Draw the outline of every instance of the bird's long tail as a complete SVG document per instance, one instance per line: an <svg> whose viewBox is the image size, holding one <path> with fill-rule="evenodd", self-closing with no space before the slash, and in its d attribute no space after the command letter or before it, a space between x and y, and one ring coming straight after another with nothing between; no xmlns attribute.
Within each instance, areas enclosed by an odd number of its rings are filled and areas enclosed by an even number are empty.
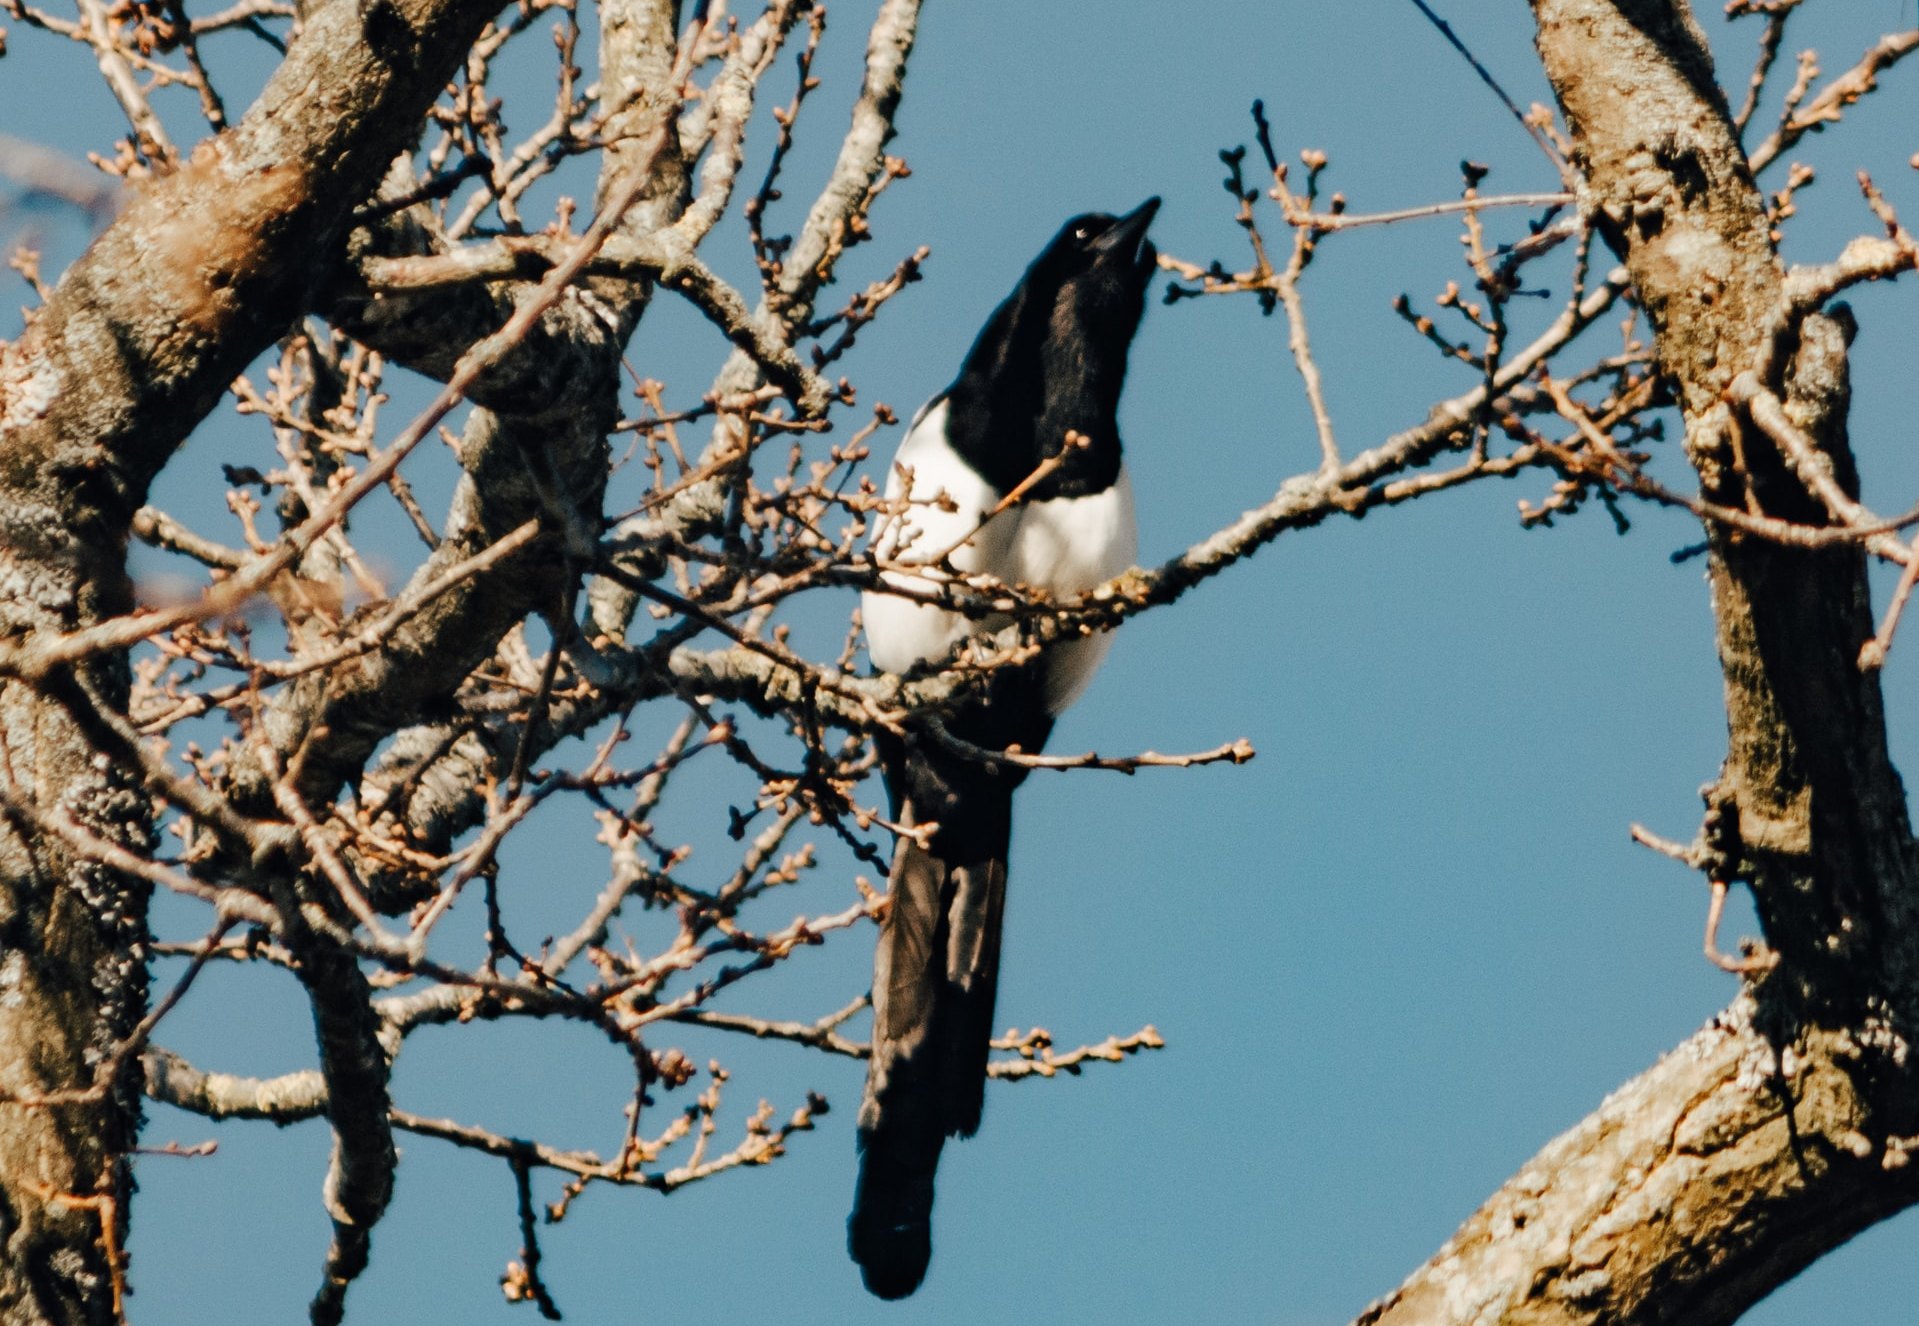
<svg viewBox="0 0 1919 1326"><path fill-rule="evenodd" d="M927 848L900 838L890 872L890 908L878 946L875 965L873 1050L859 1120L861 1162L848 1245L869 1290L884 1299L904 1298L922 1282L930 1256L930 1222L936 1166L947 1135L970 1136L980 1123L996 992L1010 830L1011 780L984 780L965 792L963 832L944 823ZM908 789L898 804L903 824L932 820Z"/></svg>

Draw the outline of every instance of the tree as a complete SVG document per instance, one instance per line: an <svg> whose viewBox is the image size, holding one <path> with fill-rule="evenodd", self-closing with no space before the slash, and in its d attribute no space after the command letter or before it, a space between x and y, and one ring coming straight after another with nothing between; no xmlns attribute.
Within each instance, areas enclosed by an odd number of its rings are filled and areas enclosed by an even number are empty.
<svg viewBox="0 0 1919 1326"><path fill-rule="evenodd" d="M1672 0L1534 0L1539 54L1561 112L1518 112L1557 176L1548 190L1499 194L1469 161L1460 197L1418 211L1462 220L1470 273L1429 312L1406 300L1403 318L1467 376L1421 423L1355 452L1337 434L1301 285L1347 232L1419 219L1349 208L1320 153L1292 165L1263 107L1226 168L1251 258L1170 259L1169 301L1243 295L1284 319L1320 458L1237 522L1075 604L957 578L942 592L955 609L1015 622L942 670L909 681L864 675L844 607L878 572L864 548L889 513L871 480L893 413L833 375L925 258L898 248L849 299L826 295L905 167L888 153L920 16L911 0L880 3L838 157L811 161L799 132L825 19L800 0L753 13L625 0L584 16L565 3L243 4L217 14L82 0L77 20L17 4L11 61L63 35L90 50L131 131L102 168L122 182L109 220L94 188L15 145L10 168L103 217L86 253L49 284L0 364L4 411L0 914L0 1184L6 1215L0 1296L8 1321L108 1321L119 1312L142 1098L216 1118L327 1120L329 1245L312 1315L337 1321L394 1193L396 1132L490 1156L512 1177L522 1242L505 1293L556 1311L540 1262L540 1184L564 1176L552 1219L597 1184L672 1189L778 1156L823 1108L761 1109L735 1144L718 1139L726 1070L701 1073L680 1046L751 1035L857 1057L855 990L830 1015L749 1016L728 1002L741 983L872 917L884 900L848 882L888 850L865 738L876 729L938 737L940 704L1044 642L1157 611L1280 537L1502 477L1548 476L1532 525L1651 502L1702 522L1730 745L1693 844L1640 837L1726 887L1747 884L1765 931L1731 1007L1520 1170L1421 1271L1363 1314L1366 1322L1730 1320L1801 1267L1915 1198L1904 1160L1918 1130L1906 1053L1912 848L1879 685L1919 553L1865 503L1849 442L1849 288L1912 268L1919 250L1869 181L1873 230L1827 264L1786 269L1778 246L1808 179L1797 170L1767 195L1754 177L1848 110L1919 38L1895 32L1834 79L1804 60L1772 133L1748 132L1796 4L1734 4L1762 25L1760 68L1732 110L1689 8ZM626 1072L624 1137L596 1152L410 1111L392 1080L416 1032L505 1022L586 1031ZM313 1014L314 1069L238 1078L165 1049L169 1015L209 970L231 964L297 983ZM229 532L194 527L146 501L197 429L225 428L229 395L267 463L226 467ZM607 878L583 907L562 911L506 855L545 818L596 824ZM698 383L622 382L628 340L682 305L723 336L727 357ZM1040 1031L1012 1036L1001 1076L1049 1076L1159 1044L1152 1027L1062 1052ZM657 823L674 795L743 845L716 875ZM1245 759L1231 739L1195 755L1027 757L1043 767L1132 770ZM559 56L550 114L510 71L549 33ZM196 568L189 582L129 575L130 538ZM1905 568L1876 619L1866 575L1872 558ZM771 138L758 184L743 168L755 133ZM1621 317L1644 319L1617 347L1593 343ZM381 412L388 396L419 403L399 429ZM251 78L258 96L230 117L226 97ZM807 916L771 920L790 885ZM792 67L789 103L762 95Z"/></svg>

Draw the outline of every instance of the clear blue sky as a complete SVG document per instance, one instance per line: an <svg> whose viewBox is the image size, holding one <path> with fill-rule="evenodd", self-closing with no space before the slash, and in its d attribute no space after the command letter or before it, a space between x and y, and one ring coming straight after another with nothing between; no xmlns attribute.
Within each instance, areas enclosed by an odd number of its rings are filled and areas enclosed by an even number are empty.
<svg viewBox="0 0 1919 1326"><path fill-rule="evenodd" d="M1706 896L1699 879L1627 842L1630 822L1688 838L1724 746L1719 684L1700 563L1667 560L1697 533L1685 520L1642 509L1623 540L1597 509L1553 531L1521 531L1513 504L1547 488L1536 476L1290 536L1176 606L1127 626L1100 680L1055 734L1057 750L1197 749L1247 735L1261 754L1246 768L1033 777L1019 806L1000 1023L1048 1026L1064 1046L1155 1023L1168 1049L1080 1079L993 1087L981 1136L946 1153L928 1284L903 1306L870 1301L842 1252L860 1065L780 1047L686 1041L695 1061L723 1052L736 1078L723 1139L762 1095L786 1112L816 1088L835 1109L779 1163L662 1197L596 1188L544 1241L548 1278L570 1322L1344 1321L1415 1268L1526 1158L1731 999L1737 986L1697 952ZM885 196L849 281L869 279L920 242L934 250L925 275L863 338L848 375L904 414L945 383L981 320L1064 216L1164 195L1158 241L1181 258L1242 260L1216 149L1250 139L1249 103L1264 97L1281 151L1328 150L1330 184L1366 211L1454 197L1462 157L1493 165L1492 190L1553 186L1533 146L1406 0L1340 4L934 1L925 19L895 146L915 172ZM1136 347L1123 424L1139 495L1145 561L1164 558L1264 498L1318 455L1278 321L1246 301L1153 306ZM131 1315L141 1324L302 1320L324 1246L324 1127L219 1126L155 1108L151 1141L219 1139L214 1158L140 1162ZM1389 312L1395 294L1426 300L1462 273L1454 221L1343 236L1325 244L1305 292L1335 418L1349 452L1422 419L1429 403L1467 385ZM397 1199L352 1302L352 1321L466 1324L534 1319L502 1302L495 1281L519 1243L505 1167L406 1138ZM421 1034L402 1059L395 1090L406 1107L599 1148L617 1139L621 1068L593 1038L569 1029L511 1026ZM1847 124L1794 154L1822 168L1788 242L1795 259L1818 260L1872 225L1849 181L1862 164L1913 217L1919 70L1902 68ZM1877 509L1905 510L1919 488L1907 415L1915 287L1862 292L1854 437ZM312 1062L310 1027L290 980L213 971L160 1037L210 1068L273 1073ZM1751 1322L1905 1321L1919 1292L1919 1217L1874 1229L1754 1311ZM19 32L0 70L0 124L77 153L122 132L83 51ZM604 855L577 821L552 823L508 857L523 924L576 912L604 878ZM870 937L843 935L730 1003L743 1011L816 1017L864 987ZM843 125L871 3L840 0L787 196L800 199ZM1521 103L1547 99L1522 3L1441 5ZM1880 32L1913 22L1911 0L1829 0L1807 6L1788 49L1813 43L1836 72ZM207 466L259 457L264 435L221 423L191 448L158 496L188 514L218 512ZM633 361L689 398L703 388L716 347L682 322L642 330ZM1895 646L1886 679L1896 752L1911 775L1919 638ZM843 907L852 867L837 859L773 912ZM1727 30L1715 4L1699 6L1733 87L1743 86L1753 25ZM715 806L687 800L671 827L725 869ZM739 279L749 270L731 231L708 254Z"/></svg>

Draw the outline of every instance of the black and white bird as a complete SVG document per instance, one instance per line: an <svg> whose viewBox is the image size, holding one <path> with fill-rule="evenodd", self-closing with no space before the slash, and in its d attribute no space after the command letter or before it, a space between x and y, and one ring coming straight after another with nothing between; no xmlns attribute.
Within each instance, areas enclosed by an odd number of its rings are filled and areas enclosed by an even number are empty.
<svg viewBox="0 0 1919 1326"><path fill-rule="evenodd" d="M897 452L886 492L906 509L884 522L877 541L888 584L924 593L936 577L930 562L1070 597L1128 569L1137 550L1133 496L1121 454L1116 418L1128 356L1158 257L1146 234L1160 201L1154 197L1126 215L1088 214L1067 222L988 320L952 385L921 409ZM861 1163L848 1245L869 1290L886 1299L916 1290L928 1265L935 1172L945 1137L973 1135L980 1122L999 963L1012 797L1027 770L1012 762L969 761L927 739L882 739L880 754L896 821L907 826L937 825L924 847L898 838L889 876L890 902L875 960L873 1053L858 1121ZM1081 693L1111 643L1109 632L1053 644L1027 667L998 673L984 695L945 721L950 733L979 748L1039 753L1058 714ZM899 674L948 655L963 638L996 625L878 589L862 599L869 654L876 668ZM1050 464L1014 502L1005 500Z"/></svg>

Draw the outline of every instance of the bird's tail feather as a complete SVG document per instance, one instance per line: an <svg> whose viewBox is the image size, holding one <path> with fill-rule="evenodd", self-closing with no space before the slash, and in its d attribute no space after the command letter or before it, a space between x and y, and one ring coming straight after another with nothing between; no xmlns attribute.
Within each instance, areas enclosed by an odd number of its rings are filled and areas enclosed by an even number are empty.
<svg viewBox="0 0 1919 1326"><path fill-rule="evenodd" d="M1004 807L978 818L965 837L940 833L929 849L902 837L896 850L890 877L890 905L875 963L873 1051L859 1119L861 1163L848 1245L869 1290L883 1298L903 1298L919 1286L930 1257L930 1222L936 1166L947 1135L970 1136L980 1124L997 983L1010 825L1010 786L974 790L972 797L1004 798ZM958 840L966 842L965 860L943 856ZM915 824L910 799L901 807L903 823ZM993 829L978 833L980 819Z"/></svg>

